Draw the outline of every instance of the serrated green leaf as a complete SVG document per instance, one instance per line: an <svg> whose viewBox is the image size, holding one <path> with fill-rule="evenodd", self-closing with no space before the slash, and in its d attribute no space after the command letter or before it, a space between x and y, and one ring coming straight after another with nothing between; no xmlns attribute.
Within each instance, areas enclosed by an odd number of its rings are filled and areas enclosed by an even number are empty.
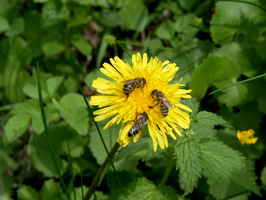
<svg viewBox="0 0 266 200"><path fill-rule="evenodd" d="M53 96L55 92L58 88L61 83L62 83L63 79L63 77L61 76L57 76L59 77L52 77L48 79L46 85L47 83L47 90L50 95Z"/></svg>
<svg viewBox="0 0 266 200"><path fill-rule="evenodd" d="M244 3L234 2L217 2L215 6L215 12L212 18L210 30L211 30L211 36L214 42L220 44L224 44L229 42L233 40L233 38L239 36L239 34L243 34L246 40L251 42L256 41L260 33L260 29L264 28L265 24L266 16L264 11L255 6ZM247 2L254 3L260 5L260 0L251 0Z"/></svg>
<svg viewBox="0 0 266 200"><path fill-rule="evenodd" d="M4 132L4 140L5 144L9 144L15 140L21 135L28 129L30 123L31 115L27 114L17 114L19 115L14 115L14 116L10 118L5 127Z"/></svg>
<svg viewBox="0 0 266 200"><path fill-rule="evenodd" d="M145 199L150 200L154 199L159 200L169 200L176 199L176 196L172 194L175 192L169 188L168 191L171 192L171 194L167 194L164 192L162 192L162 189L157 189L154 183L143 177L141 178L137 178L130 183L126 189L123 194L116 199L122 200L127 199L127 200L140 199Z"/></svg>
<svg viewBox="0 0 266 200"><path fill-rule="evenodd" d="M201 122L196 122L192 124L191 123L191 128L195 134L193 136L196 140L200 140L204 138L206 139L207 138L213 138L217 133L218 132L214 129L214 125L199 123Z"/></svg>
<svg viewBox="0 0 266 200"><path fill-rule="evenodd" d="M198 144L201 148L202 158L202 163L205 170L207 170L210 176L216 179L229 180L229 179L242 186L252 191L258 195L260 195L259 187L255 184L256 176L243 156L238 152L230 148L219 141L206 141Z"/></svg>
<svg viewBox="0 0 266 200"><path fill-rule="evenodd" d="M4 173L0 173L0 199L8 200L12 200L12 198L10 196L10 190L12 186L14 183L14 181L12 177L8 176Z"/></svg>
<svg viewBox="0 0 266 200"><path fill-rule="evenodd" d="M187 113L191 115L193 117L195 116L199 109L199 102L196 102L198 101L194 98L189 98L191 99L182 99L181 102L183 104L190 108L192 111L192 113L188 112Z"/></svg>
<svg viewBox="0 0 266 200"><path fill-rule="evenodd" d="M180 176L185 185L185 189L184 187L185 192L184 194L186 195L192 192L195 186L196 187L197 187L197 183L199 178L200 178L202 171L201 154L200 149L197 143L192 138L182 137L178 140L178 141L175 146L174 155L175 155L177 160L176 163L176 169L180 169Z"/></svg>
<svg viewBox="0 0 266 200"><path fill-rule="evenodd" d="M59 167L60 173L62 174L66 171L67 167L67 162L63 159L59 157L63 151L67 156L68 152L69 151L65 151L66 147L65 146L68 142L70 145L70 149L72 153L72 147L75 153L76 147L73 145L78 143L75 138L78 137L78 134L66 124L61 123L59 124L50 126L49 129L50 136L52 145L53 145L55 157ZM58 175L56 170L50 153L48 149L49 149L47 141L45 134L35 136L34 140L31 145L32 153L33 164L36 169L41 172L47 177L57 177ZM77 152L73 155L78 154ZM79 149L82 151L84 149ZM84 145L81 146L84 148Z"/></svg>
<svg viewBox="0 0 266 200"><path fill-rule="evenodd" d="M57 33L56 34L52 34L46 35L42 38L41 46L43 53L47 56L49 56L60 53L61 52L64 50L65 50L65 45L63 40L63 36Z"/></svg>
<svg viewBox="0 0 266 200"><path fill-rule="evenodd" d="M63 198L63 194L61 190L60 184L59 183L54 181L53 179L50 179L45 181L41 191L41 199L44 200L50 200L54 199L59 200L63 200L66 198Z"/></svg>
<svg viewBox="0 0 266 200"><path fill-rule="evenodd" d="M233 61L232 61L225 57L218 57L211 55L204 60L202 64L197 67L194 72L190 86L192 90L192 96L197 97L195 98L199 99L203 98L208 88L208 87L213 85L221 87L222 86L229 85L227 84L231 82L231 80L237 76L237 70L234 65Z"/></svg>
<svg viewBox="0 0 266 200"><path fill-rule="evenodd" d="M75 46L84 56L87 56L91 54L93 48L91 44L86 41L81 34L75 34L71 36L70 39L71 44Z"/></svg>
<svg viewBox="0 0 266 200"><path fill-rule="evenodd" d="M174 27L174 23L169 19L166 20L157 28L155 32L156 34L159 38L169 40L173 38L175 33Z"/></svg>
<svg viewBox="0 0 266 200"><path fill-rule="evenodd" d="M1 33L9 29L10 28L9 23L7 19L1 16L0 17L0 33Z"/></svg>
<svg viewBox="0 0 266 200"><path fill-rule="evenodd" d="M19 199L20 197L21 199L22 200L39 200L39 196L36 190L29 186L23 185L22 188L21 188L17 191Z"/></svg>
<svg viewBox="0 0 266 200"><path fill-rule="evenodd" d="M203 124L214 125L218 125L229 126L225 120L220 116L219 116L214 113L209 112L205 111L200 111L202 112L197 113L195 117L195 120Z"/></svg>
<svg viewBox="0 0 266 200"><path fill-rule="evenodd" d="M10 37L21 34L24 30L24 19L22 18L17 18L17 20L16 18L12 24L11 23L10 29L6 32L6 36Z"/></svg>

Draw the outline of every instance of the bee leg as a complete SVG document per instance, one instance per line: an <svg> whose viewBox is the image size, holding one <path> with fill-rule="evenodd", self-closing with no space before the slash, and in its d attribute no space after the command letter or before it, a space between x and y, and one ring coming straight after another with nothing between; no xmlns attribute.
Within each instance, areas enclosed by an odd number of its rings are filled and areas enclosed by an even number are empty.
<svg viewBox="0 0 266 200"><path fill-rule="evenodd" d="M153 108L159 104L159 102L153 106L149 106L149 108Z"/></svg>

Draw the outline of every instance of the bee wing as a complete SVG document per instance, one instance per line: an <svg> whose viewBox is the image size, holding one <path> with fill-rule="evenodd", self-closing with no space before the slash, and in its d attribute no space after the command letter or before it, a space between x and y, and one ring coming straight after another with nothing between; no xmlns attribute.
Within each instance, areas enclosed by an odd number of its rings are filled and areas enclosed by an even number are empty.
<svg viewBox="0 0 266 200"><path fill-rule="evenodd" d="M164 99L163 102L165 105L166 106L170 109L172 109L172 107L170 101L168 99Z"/></svg>

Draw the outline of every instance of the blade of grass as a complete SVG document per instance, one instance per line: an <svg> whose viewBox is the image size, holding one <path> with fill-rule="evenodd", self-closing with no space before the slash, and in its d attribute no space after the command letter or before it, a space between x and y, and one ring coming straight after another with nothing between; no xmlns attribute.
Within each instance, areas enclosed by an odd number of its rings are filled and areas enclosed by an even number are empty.
<svg viewBox="0 0 266 200"><path fill-rule="evenodd" d="M76 196L74 183L74 179L72 165L72 159L70 150L69 145L69 143L67 143L68 145L69 160L70 169L71 177L71 181L73 185L73 188L74 200L76 200Z"/></svg>
<svg viewBox="0 0 266 200"><path fill-rule="evenodd" d="M40 74L39 65L37 62L37 76L38 92L40 105L42 117L43 122L45 130L46 137L48 144L51 155L53 161L57 172L61 183L64 190L68 199L69 200L70 200L70 197L68 192L64 181L60 173L59 168L56 161L53 147L51 141L48 127L46 119L46 117L44 109L42 94L41 84L40 79Z"/></svg>
<svg viewBox="0 0 266 200"><path fill-rule="evenodd" d="M83 173L82 162L80 163L81 173L80 171L81 175L80 174L81 178L81 188L82 200L84 200L84 196L83 185Z"/></svg>
<svg viewBox="0 0 266 200"><path fill-rule="evenodd" d="M110 162L113 168L119 184L120 189L123 191L121 183L114 165L112 159L112 158L120 146L118 143L115 144L109 153L106 145L103 138L99 128L98 125L94 119L94 116L87 100L80 86L79 87L89 111L89 113L95 125L100 137L105 150L108 156L107 157L96 175L88 191L85 196L85 200L89 199L92 194L94 189L95 189L98 184L100 177L101 174L103 170L109 162Z"/></svg>
<svg viewBox="0 0 266 200"><path fill-rule="evenodd" d="M120 42L121 41L116 41L119 46L125 51L130 58L131 58L131 56L128 51L124 48Z"/></svg>
<svg viewBox="0 0 266 200"><path fill-rule="evenodd" d="M238 83L231 84L229 85L216 90L210 93L209 95L211 95L217 92L231 87L244 83L257 79L262 77L266 76L266 73L259 75L245 80L237 82Z"/></svg>

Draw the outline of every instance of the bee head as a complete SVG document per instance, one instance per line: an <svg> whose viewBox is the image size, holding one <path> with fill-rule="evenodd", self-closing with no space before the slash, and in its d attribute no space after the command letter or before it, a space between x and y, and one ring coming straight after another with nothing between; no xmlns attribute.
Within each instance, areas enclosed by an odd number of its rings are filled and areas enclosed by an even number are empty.
<svg viewBox="0 0 266 200"><path fill-rule="evenodd" d="M147 114L146 113L145 111L143 114L143 116L144 116L148 119L149 119Z"/></svg>
<svg viewBox="0 0 266 200"><path fill-rule="evenodd" d="M150 96L155 96L158 90L156 89L152 91Z"/></svg>

